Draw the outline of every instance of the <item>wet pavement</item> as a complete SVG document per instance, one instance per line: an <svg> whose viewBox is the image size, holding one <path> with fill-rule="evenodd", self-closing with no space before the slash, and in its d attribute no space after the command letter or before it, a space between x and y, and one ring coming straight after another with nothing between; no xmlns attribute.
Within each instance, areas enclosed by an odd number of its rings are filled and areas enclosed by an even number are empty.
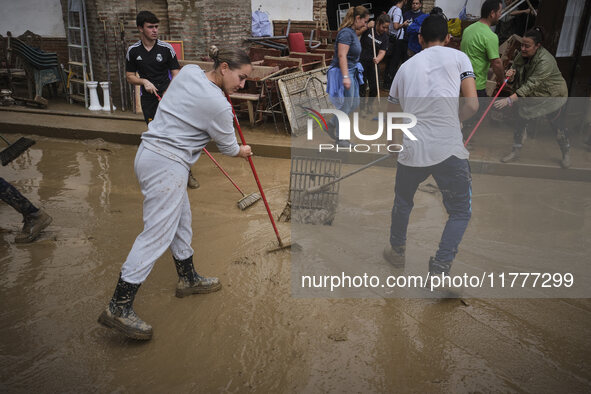
<svg viewBox="0 0 591 394"><path fill-rule="evenodd" d="M197 272L220 277L224 287L220 292L177 299L174 295L176 276L170 252L163 254L136 297L135 310L154 327L154 339L147 343L131 342L95 323L112 294L120 267L142 226L141 211L142 197L132 169L136 146L107 143L98 140L76 141L37 137L37 144L1 172L2 176L55 218L36 243L21 245L12 243L22 218L6 204L0 204L0 296L3 306L0 316L0 392L514 392L589 392L591 388L591 301L587 299L476 299L295 298L291 293L292 270L289 253L265 254L276 240L261 201L244 212L235 207L240 195L204 156L193 169L202 188L189 191L192 209ZM466 260L494 256L512 242L542 251L528 257L534 260L547 248L571 249L575 258L590 254L591 190L590 183L474 175L474 215L457 259ZM255 164L276 217L287 200L290 160L255 157ZM420 259L433 249L444 215L441 206L432 203L433 194L418 195L413 232L424 234L413 247ZM247 193L257 190L246 161L214 155ZM339 209L334 226L354 220ZM287 237L291 228L280 222L280 232ZM503 220L502 212L511 214L509 223ZM354 181L342 187L354 188ZM366 208L360 203L358 215Z"/></svg>

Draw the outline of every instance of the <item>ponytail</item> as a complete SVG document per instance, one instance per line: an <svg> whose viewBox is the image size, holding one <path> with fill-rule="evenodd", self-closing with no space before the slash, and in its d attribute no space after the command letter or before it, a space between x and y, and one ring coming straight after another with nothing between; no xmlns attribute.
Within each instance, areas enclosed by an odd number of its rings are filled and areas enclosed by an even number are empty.
<svg viewBox="0 0 591 394"><path fill-rule="evenodd" d="M230 69L234 70L242 66L247 64L251 64L251 61L247 54L241 49L237 48L223 49L219 49L217 46L213 45L209 48L208 54L210 58L214 61L214 70L218 68L221 63L227 63Z"/></svg>
<svg viewBox="0 0 591 394"><path fill-rule="evenodd" d="M369 15L369 10L363 6L358 6L354 7L350 7L344 19L339 28L339 31L349 26L351 29L354 24L356 17L364 18Z"/></svg>

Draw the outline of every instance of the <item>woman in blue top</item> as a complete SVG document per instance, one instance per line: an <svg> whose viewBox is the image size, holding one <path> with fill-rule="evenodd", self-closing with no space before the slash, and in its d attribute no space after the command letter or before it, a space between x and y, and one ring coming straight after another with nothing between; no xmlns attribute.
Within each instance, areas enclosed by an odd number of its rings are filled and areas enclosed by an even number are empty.
<svg viewBox="0 0 591 394"><path fill-rule="evenodd" d="M369 19L369 10L362 6L350 7L340 27L336 38L335 49L336 55L333 59L327 75L327 91L335 108L348 114L357 108L359 104L359 87L363 82L362 75L363 69L359 63L361 51L361 44L357 34L366 26ZM351 145L348 140L340 140L337 134L337 119L334 115L328 125L328 133L337 143L341 147L347 147Z"/></svg>

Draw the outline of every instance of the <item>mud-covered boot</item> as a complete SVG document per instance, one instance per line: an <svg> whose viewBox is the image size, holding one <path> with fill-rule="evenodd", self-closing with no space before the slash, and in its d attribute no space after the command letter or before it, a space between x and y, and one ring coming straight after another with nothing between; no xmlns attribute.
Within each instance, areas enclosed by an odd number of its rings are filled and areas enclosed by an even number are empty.
<svg viewBox="0 0 591 394"><path fill-rule="evenodd" d="M570 152L570 146L568 138L568 129L558 129L557 134L557 141L559 145L562 154L561 167L565 169L571 167Z"/></svg>
<svg viewBox="0 0 591 394"><path fill-rule="evenodd" d="M187 186L191 189L196 189L200 187L200 185L197 179L193 176L192 171L189 171L188 180Z"/></svg>
<svg viewBox="0 0 591 394"><path fill-rule="evenodd" d="M222 286L218 278L214 277L204 277L196 273L191 256L184 260L179 260L174 257L174 260L179 279L176 290L176 296L180 298L193 294L201 294L214 292L220 290Z"/></svg>
<svg viewBox="0 0 591 394"><path fill-rule="evenodd" d="M391 264L396 268L403 268L405 265L405 246L391 247L393 246L387 246L383 251L383 258Z"/></svg>
<svg viewBox="0 0 591 394"><path fill-rule="evenodd" d="M501 157L501 162L505 163L518 159L520 155L520 152L521 148L517 147L513 147L512 151L508 154L502 158Z"/></svg>
<svg viewBox="0 0 591 394"><path fill-rule="evenodd" d="M431 276L444 274L448 276L451 269L452 261L448 261L446 262L437 260L435 257L430 257L429 264L429 272Z"/></svg>
<svg viewBox="0 0 591 394"><path fill-rule="evenodd" d="M98 322L108 327L116 330L131 338L139 340L148 340L152 338L152 327L140 319L133 310L133 302L136 294L141 284L133 284L126 282L119 278L113 297L107 307L98 318Z"/></svg>
<svg viewBox="0 0 591 394"><path fill-rule="evenodd" d="M451 279L449 275L453 261L442 261L438 260L434 257L430 257L429 264L429 278L426 282L425 286L440 297L446 298L459 297L458 293L454 289Z"/></svg>
<svg viewBox="0 0 591 394"><path fill-rule="evenodd" d="M22 229L15 237L15 243L27 243L32 242L38 237L42 230L46 228L52 221L52 217L40 208L37 212L25 216L23 222L24 220L24 225Z"/></svg>
<svg viewBox="0 0 591 394"><path fill-rule="evenodd" d="M570 167L571 166L571 162L569 149L567 149L562 151L562 158L561 163L560 163L562 168L566 169Z"/></svg>

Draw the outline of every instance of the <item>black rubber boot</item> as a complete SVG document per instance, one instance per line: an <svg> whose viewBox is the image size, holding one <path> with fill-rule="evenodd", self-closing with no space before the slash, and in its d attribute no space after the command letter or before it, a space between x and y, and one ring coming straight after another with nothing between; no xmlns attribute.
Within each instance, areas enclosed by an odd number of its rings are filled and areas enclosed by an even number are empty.
<svg viewBox="0 0 591 394"><path fill-rule="evenodd" d="M152 327L140 319L133 310L133 302L136 294L141 284L133 284L123 281L120 276L112 299L107 307L98 318L98 322L108 327L116 330L131 338L139 340L148 340L152 338Z"/></svg>
<svg viewBox="0 0 591 394"><path fill-rule="evenodd" d="M184 260L179 260L174 257L174 260L179 279L176 290L176 296L180 298L193 294L202 294L214 292L220 290L222 286L218 278L214 277L204 277L199 275L194 268L192 256Z"/></svg>
<svg viewBox="0 0 591 394"><path fill-rule="evenodd" d="M383 255L384 259L390 263L396 268L403 268L405 265L405 245L396 247L388 246L383 250Z"/></svg>

